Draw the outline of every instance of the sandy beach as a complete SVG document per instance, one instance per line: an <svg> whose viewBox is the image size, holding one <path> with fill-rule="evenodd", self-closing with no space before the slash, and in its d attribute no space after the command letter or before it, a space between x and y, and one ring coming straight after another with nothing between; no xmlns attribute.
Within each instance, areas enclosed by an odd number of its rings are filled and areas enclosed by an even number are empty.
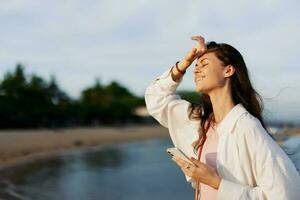
<svg viewBox="0 0 300 200"><path fill-rule="evenodd" d="M55 156L61 153L71 150L95 147L112 144L159 138L169 138L168 129L158 125L156 126L139 126L117 127L86 128L57 129L53 130L44 129L38 130L4 130L0 131L0 169L4 169L10 167L29 162L42 158L46 158L50 156ZM285 130L284 135L300 135L300 129L291 129L289 130Z"/></svg>
<svg viewBox="0 0 300 200"><path fill-rule="evenodd" d="M66 151L82 148L87 148L118 143L131 142L141 140L160 138L169 138L168 130L160 126L129 126L127 127L112 127L90 128L75 128L69 129L47 130L10 130L0 131L0 169L3 169L50 156L54 156Z"/></svg>

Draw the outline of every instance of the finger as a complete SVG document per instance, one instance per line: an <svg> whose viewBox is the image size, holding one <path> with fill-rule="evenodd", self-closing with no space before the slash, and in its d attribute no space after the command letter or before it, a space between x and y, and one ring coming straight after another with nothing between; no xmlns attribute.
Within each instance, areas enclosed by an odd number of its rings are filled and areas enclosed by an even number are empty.
<svg viewBox="0 0 300 200"><path fill-rule="evenodd" d="M199 161L196 159L192 157L190 159L193 163L194 164L198 167L201 165L201 161Z"/></svg>
<svg viewBox="0 0 300 200"><path fill-rule="evenodd" d="M200 56L206 49L205 41L203 37L201 36L192 36L191 39L197 41L197 51L198 49L197 54L197 56Z"/></svg>
<svg viewBox="0 0 300 200"><path fill-rule="evenodd" d="M197 41L197 45L196 46L198 51L202 49L202 46L200 46L204 43L203 42L204 39L199 36L192 36L192 38L190 39Z"/></svg>
<svg viewBox="0 0 300 200"><path fill-rule="evenodd" d="M175 161L180 168L184 169L189 169L194 165L192 163L186 162L186 161L179 158L178 157L176 161L175 159ZM188 168L187 167L188 165Z"/></svg>
<svg viewBox="0 0 300 200"><path fill-rule="evenodd" d="M195 40L201 40L199 39L204 38L198 35L195 35L190 37L192 38L190 39Z"/></svg>
<svg viewBox="0 0 300 200"><path fill-rule="evenodd" d="M184 174L185 173L189 172L190 174L191 166L193 165L183 164L185 165L180 164L181 166L180 167L183 172L184 170Z"/></svg>
<svg viewBox="0 0 300 200"><path fill-rule="evenodd" d="M198 45L198 46L200 49L205 46L205 41L203 37L201 36L192 36L191 39L197 41Z"/></svg>
<svg viewBox="0 0 300 200"><path fill-rule="evenodd" d="M180 164L185 166L189 164L193 164L191 159L188 159L192 162L185 161L187 160L182 159L179 157L174 155L172 158L173 160L173 158L177 160L176 161L180 163Z"/></svg>
<svg viewBox="0 0 300 200"><path fill-rule="evenodd" d="M179 162L174 160L178 166L179 166L182 171L184 171L185 174L187 172L183 170L187 170L186 166L187 167L188 166L181 163L179 163Z"/></svg>
<svg viewBox="0 0 300 200"><path fill-rule="evenodd" d="M176 162L177 165L181 166L181 163L177 161L179 160L177 158L176 159L174 155L172 158L172 159L175 163Z"/></svg>
<svg viewBox="0 0 300 200"><path fill-rule="evenodd" d="M195 56L197 53L197 48L193 48L186 54L185 58L187 61L192 62L194 60Z"/></svg>
<svg viewBox="0 0 300 200"><path fill-rule="evenodd" d="M191 54L195 54L197 52L197 48L192 48L189 53Z"/></svg>
<svg viewBox="0 0 300 200"><path fill-rule="evenodd" d="M173 156L172 160L173 158L175 162L176 160L176 164L177 162L179 166L180 165L182 167L186 166L188 163L182 159L176 156Z"/></svg>
<svg viewBox="0 0 300 200"><path fill-rule="evenodd" d="M191 177L194 175L187 169L182 169L183 173L188 176Z"/></svg>

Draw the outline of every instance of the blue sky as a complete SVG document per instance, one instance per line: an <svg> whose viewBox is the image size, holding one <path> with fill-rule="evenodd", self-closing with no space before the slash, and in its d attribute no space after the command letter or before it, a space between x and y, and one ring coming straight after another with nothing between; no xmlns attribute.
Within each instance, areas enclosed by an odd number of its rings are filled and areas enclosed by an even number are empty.
<svg viewBox="0 0 300 200"><path fill-rule="evenodd" d="M167 69L183 56L195 43L190 39L190 35L202 35L209 41L224 42L235 46L243 55L248 67L253 85L264 98L266 108L265 112L267 119L286 119L300 122L300 68L298 59L300 39L300 15L298 11L300 7L299 1L260 0L242 1L211 1L193 0L188 1L130 0L124 1L108 0L104 1L88 0L43 1L33 0L1 0L0 5L0 22L1 26L0 49L0 78L6 72L13 69L18 61L26 65L26 72L38 74L47 79L54 74L63 89L73 97L78 97L82 89L92 85L97 77L105 85L112 80L118 80L136 94L141 96L151 80ZM186 76L180 88L194 90L191 71Z"/></svg>

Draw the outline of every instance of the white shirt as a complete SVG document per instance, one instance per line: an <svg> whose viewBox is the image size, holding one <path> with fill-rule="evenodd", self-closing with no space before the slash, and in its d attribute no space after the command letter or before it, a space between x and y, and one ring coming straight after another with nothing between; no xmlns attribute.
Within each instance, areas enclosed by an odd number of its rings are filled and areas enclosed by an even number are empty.
<svg viewBox="0 0 300 200"><path fill-rule="evenodd" d="M236 200L240 199L247 200L260 200L264 199L277 200L300 200L300 176L292 162L286 154L280 147L268 134L261 124L259 120L248 112L241 103L235 106L225 117L221 122L217 128L219 139L217 159L217 169L218 173L222 179L218 191L218 199L223 200ZM149 113L164 127L168 128L172 142L186 154L191 157L197 157L193 151L192 143L198 139L198 130L200 126L200 120L190 120L188 116L191 110L191 104L187 101L183 100L174 92L182 80L175 82L171 77L170 69L168 70L150 84L146 90L145 95L146 105ZM191 182L191 178L186 176L187 181ZM193 181L191 186L196 187Z"/></svg>

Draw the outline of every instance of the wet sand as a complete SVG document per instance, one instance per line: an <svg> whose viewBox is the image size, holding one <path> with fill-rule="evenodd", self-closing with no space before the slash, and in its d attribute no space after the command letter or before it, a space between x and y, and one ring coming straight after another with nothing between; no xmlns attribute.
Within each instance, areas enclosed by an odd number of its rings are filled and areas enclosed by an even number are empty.
<svg viewBox="0 0 300 200"><path fill-rule="evenodd" d="M82 128L50 130L14 130L0 131L0 169L2 169L33 161L38 159L57 155L66 151L82 148L88 148L112 144L118 143L131 142L141 140L161 138L169 138L168 130L160 126L129 126L127 127Z"/></svg>

